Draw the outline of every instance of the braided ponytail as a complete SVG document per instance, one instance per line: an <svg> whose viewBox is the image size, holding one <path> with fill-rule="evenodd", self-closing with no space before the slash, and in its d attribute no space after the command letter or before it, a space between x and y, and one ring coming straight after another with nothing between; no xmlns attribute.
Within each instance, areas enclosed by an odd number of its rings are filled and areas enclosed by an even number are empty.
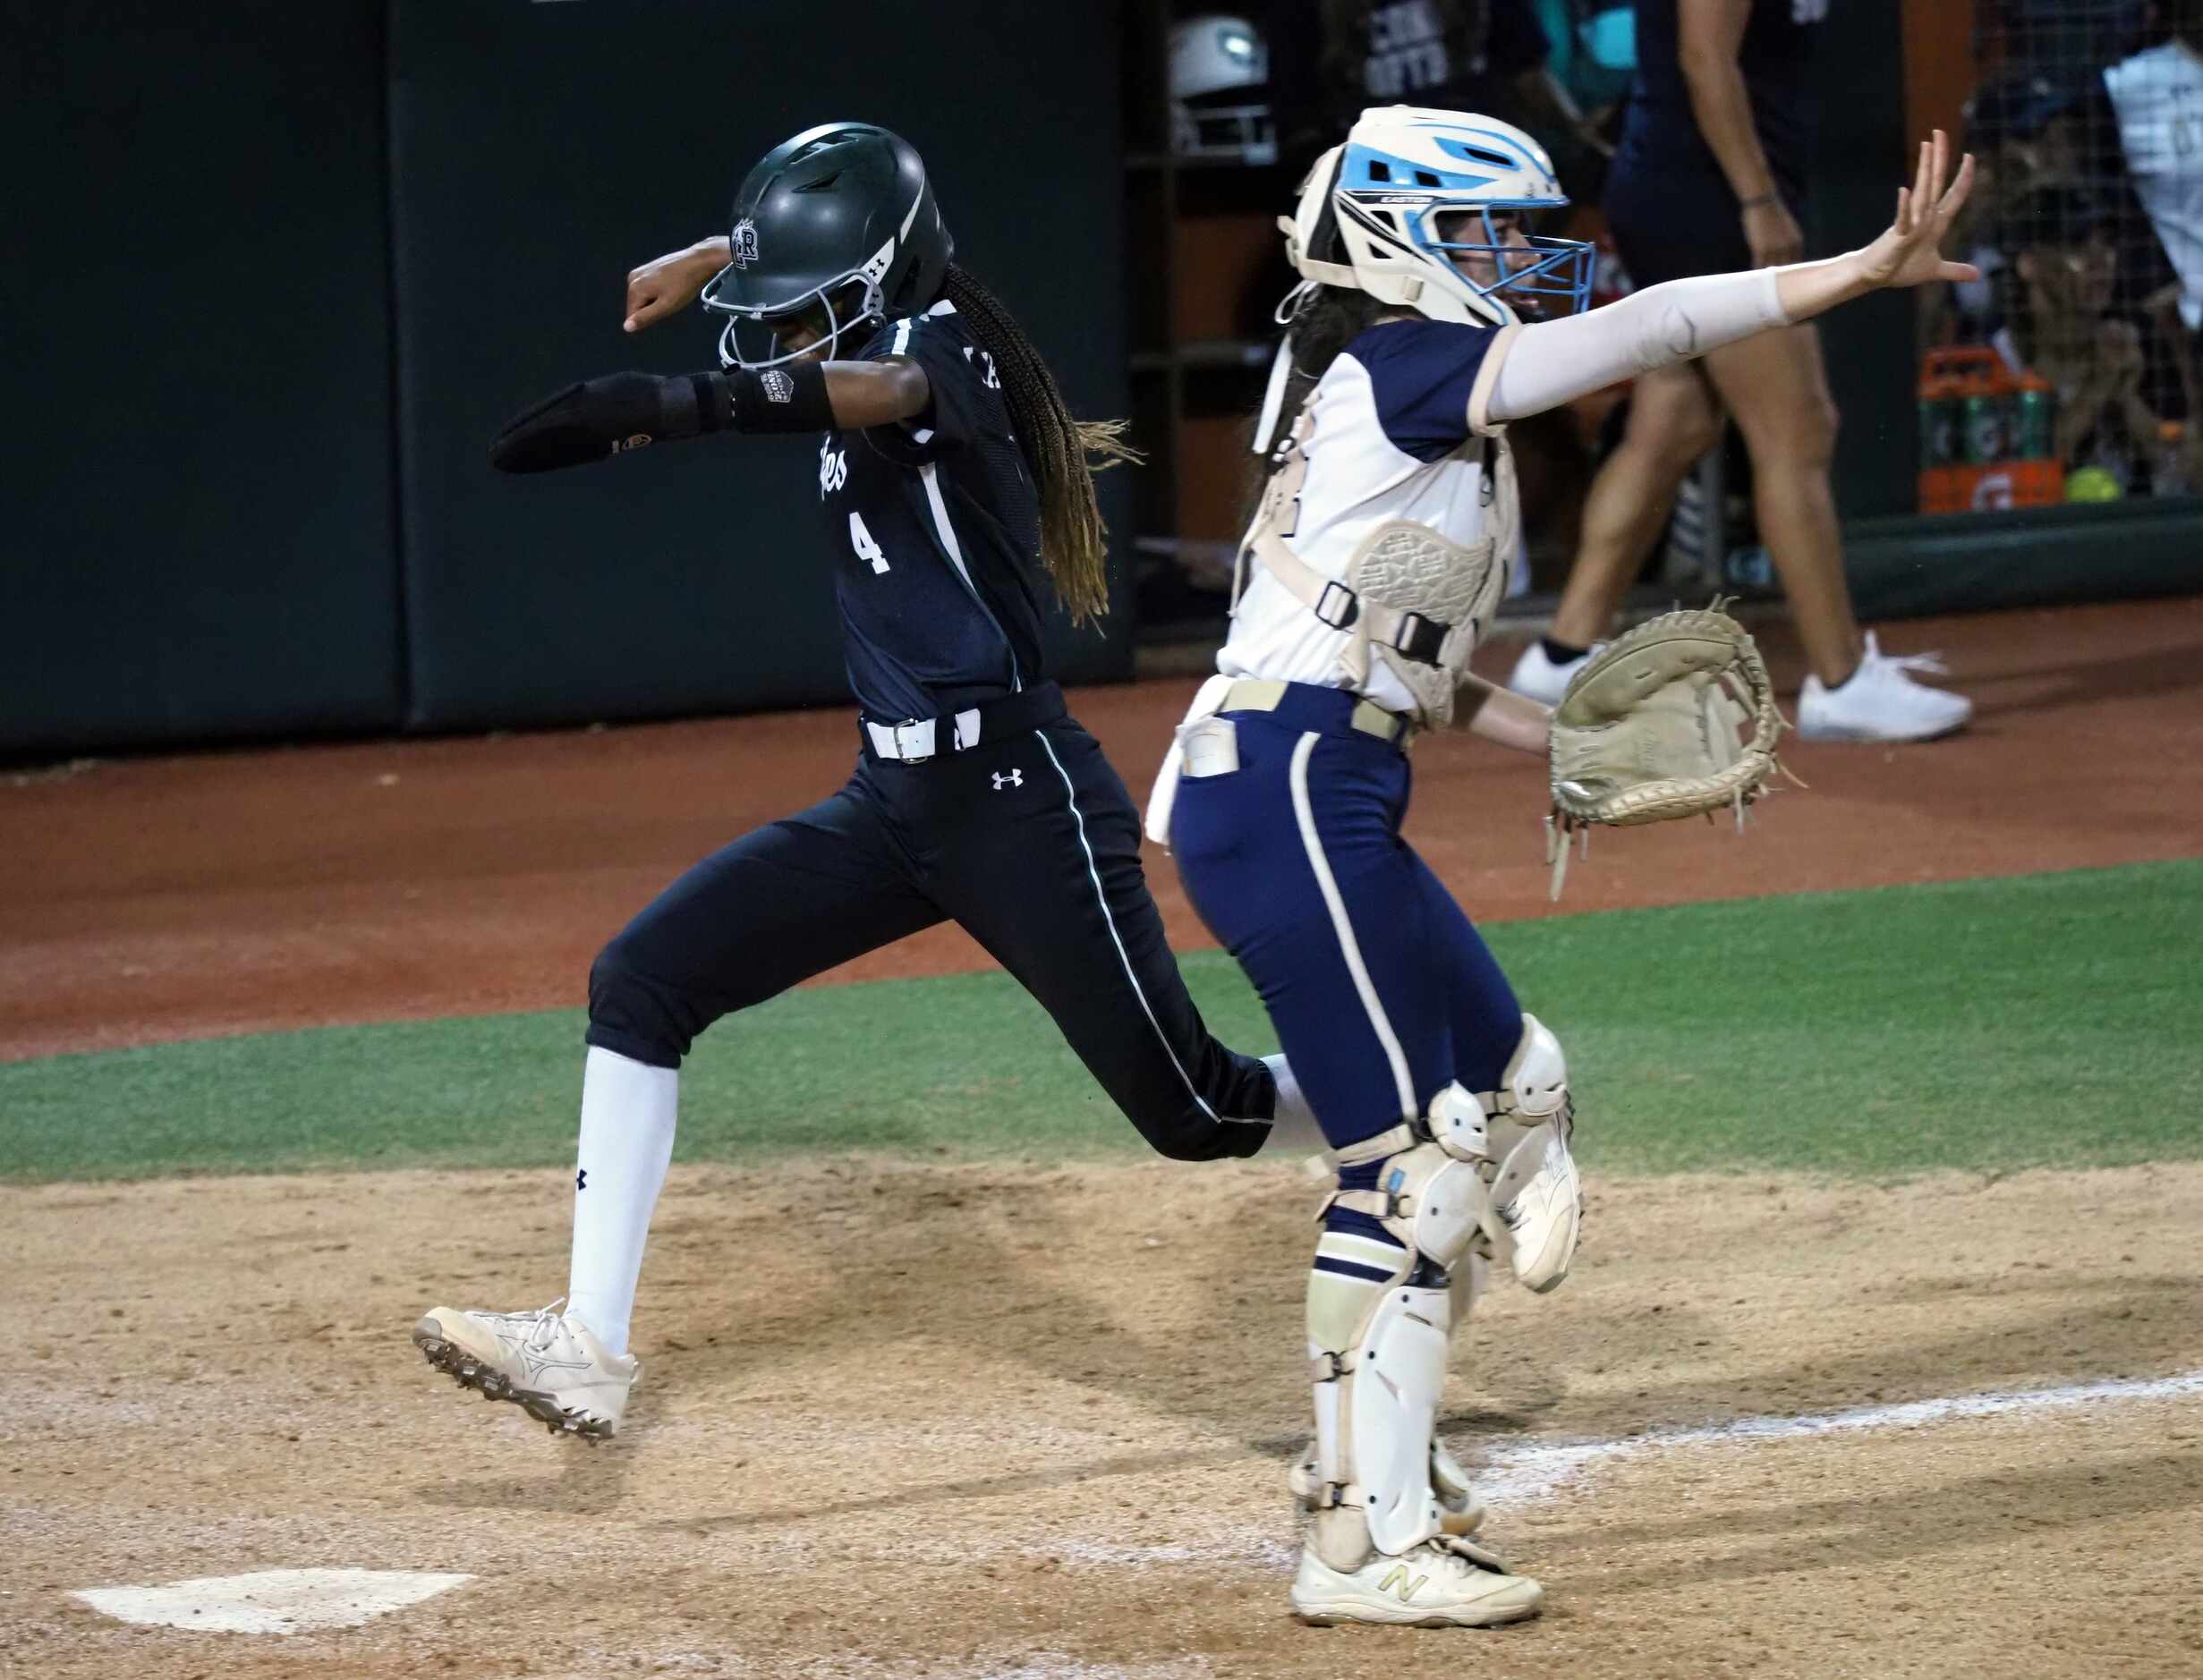
<svg viewBox="0 0 2203 1680"><path fill-rule="evenodd" d="M1139 454L1123 441L1124 420L1082 421L1073 419L1046 364L1006 307L963 268L950 264L942 292L965 320L974 338L992 357L1013 429L1033 477L1041 508L1041 557L1059 598L1076 622L1105 615L1108 606L1106 529L1095 501L1093 473L1120 462L1137 462Z"/></svg>

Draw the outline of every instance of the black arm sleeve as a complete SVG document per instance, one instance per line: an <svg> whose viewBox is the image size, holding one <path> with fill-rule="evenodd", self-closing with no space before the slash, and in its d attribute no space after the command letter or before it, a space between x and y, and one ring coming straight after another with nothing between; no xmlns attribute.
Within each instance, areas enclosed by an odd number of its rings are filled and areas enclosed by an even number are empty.
<svg viewBox="0 0 2203 1680"><path fill-rule="evenodd" d="M727 427L732 417L723 377L716 374L664 377L628 371L574 385L530 408L507 424L492 444L489 459L497 470L518 474L553 471L603 460L659 441L693 436Z"/></svg>

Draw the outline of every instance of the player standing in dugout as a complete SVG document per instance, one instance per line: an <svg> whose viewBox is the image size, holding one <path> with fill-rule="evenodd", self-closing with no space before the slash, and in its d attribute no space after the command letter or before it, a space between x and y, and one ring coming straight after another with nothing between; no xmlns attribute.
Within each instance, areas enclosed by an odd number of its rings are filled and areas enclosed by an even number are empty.
<svg viewBox="0 0 2203 1680"><path fill-rule="evenodd" d="M696 300L727 316L719 370L669 378L631 371L574 385L518 417L493 445L493 464L513 473L579 466L656 442L719 432L820 432L816 482L844 628L847 675L863 712L857 766L847 785L821 804L738 839L688 870L608 945L591 967L568 1294L539 1312L430 1309L413 1334L430 1362L486 1396L519 1404L556 1432L600 1438L616 1432L639 1367L627 1345L648 1225L671 1159L680 1063L706 1026L860 955L949 919L960 924L1045 1007L1097 1081L1158 1152L1184 1161L1251 1156L1296 1098L1283 1059L1238 1056L1211 1037L1184 986L1141 870L1138 817L1126 788L1044 670L1039 568L1076 618L1107 609L1106 547L1088 461L1125 458L1117 424L1076 422L1039 355L1002 305L951 260L953 245L918 153L883 128L844 122L807 130L769 153L740 184L729 234L659 259L630 276L627 327L631 332Z"/></svg>
<svg viewBox="0 0 2203 1680"><path fill-rule="evenodd" d="M1516 692L1551 704L1607 640L1615 611L1667 522L1681 480L1722 437L1724 412L1736 420L1752 461L1755 513L1810 667L1799 694L1798 729L1805 740L1907 742L1936 738L1965 726L1973 708L1966 697L1916 680L1944 673L1935 655L1886 655L1857 620L1846 578L1830 472L1838 421L1816 328L1799 322L1716 348L1703 358L1645 370L1635 378L1624 438L1601 467L1586 496L1577 555L1548 635L1527 648L1509 679ZM1809 81L1812 43L1829 0L1638 0L1634 11L1637 71L1602 202L1620 259L1637 286L1797 263L1805 252L1797 211L1804 208L1813 89Z"/></svg>

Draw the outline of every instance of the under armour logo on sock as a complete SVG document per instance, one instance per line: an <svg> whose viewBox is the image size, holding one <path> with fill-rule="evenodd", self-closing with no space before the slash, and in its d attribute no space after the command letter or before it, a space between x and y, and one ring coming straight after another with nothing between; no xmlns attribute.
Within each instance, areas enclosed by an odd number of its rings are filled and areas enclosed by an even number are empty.
<svg viewBox="0 0 2203 1680"><path fill-rule="evenodd" d="M1014 768L1007 772L992 772L991 780L995 791L1000 791L1006 787L1022 787L1022 769Z"/></svg>
<svg viewBox="0 0 2203 1680"><path fill-rule="evenodd" d="M577 1170L577 1176L576 1184L577 1192L586 1190L586 1168Z"/></svg>

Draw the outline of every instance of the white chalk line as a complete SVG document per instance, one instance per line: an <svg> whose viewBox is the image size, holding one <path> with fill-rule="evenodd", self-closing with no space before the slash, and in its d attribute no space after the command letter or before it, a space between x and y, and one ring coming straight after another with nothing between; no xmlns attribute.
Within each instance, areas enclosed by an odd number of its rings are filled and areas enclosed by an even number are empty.
<svg viewBox="0 0 2203 1680"><path fill-rule="evenodd" d="M1595 1466L1640 1455L1927 1426L1961 1420L2012 1416L2103 1404L2140 1403L2203 1396L2203 1369L2156 1379L2110 1379L2046 1388L2001 1390L1895 1404L1865 1405L1812 1414L1748 1416L1711 1425L1655 1430L1628 1437L1600 1440L1496 1446L1468 1467L1477 1495L1493 1510L1524 1507L1547 1498ZM1146 1547L1076 1542L1047 1548L1067 1565L1136 1566L1204 1561L1289 1566L1299 1548L1272 1534L1249 1534L1238 1541Z"/></svg>
<svg viewBox="0 0 2203 1680"><path fill-rule="evenodd" d="M2098 1403L2145 1402L2203 1396L2203 1369L2157 1379L2111 1379L2049 1388L2002 1390L1896 1404L1857 1406L1818 1414L1753 1416L1697 1428L1656 1430L1628 1438L1581 1443L1534 1444L1496 1449L1473 1475L1479 1495L1492 1506L1529 1504L1550 1494L1593 1464L1648 1453L1804 1438L1835 1434L1910 1428L1961 1420L2067 1409Z"/></svg>
<svg viewBox="0 0 2203 1680"><path fill-rule="evenodd" d="M1647 1455L1927 1426L1963 1420L2014 1416L2105 1404L2142 1403L2203 1396L2203 1369L2156 1379L2108 1379L2048 1388L2002 1390L1800 1415L1760 1415L1691 1428L1657 1430L1614 1439L1501 1446L1472 1471L1479 1494L1493 1508L1529 1505L1552 1495L1595 1465ZM117 1619L145 1625L243 1633L278 1633L354 1625L471 1581L468 1575L357 1570L282 1570L171 1582L158 1587L87 1590L72 1595ZM1067 1566L1142 1566L1196 1562L1231 1562L1289 1568L1297 1548L1266 1532L1239 1540L1176 1545L1123 1546L1073 1541L1047 1548ZM987 1673L1005 1680L1101 1680L1181 1672L1174 1669L1125 1669L1042 1654Z"/></svg>

